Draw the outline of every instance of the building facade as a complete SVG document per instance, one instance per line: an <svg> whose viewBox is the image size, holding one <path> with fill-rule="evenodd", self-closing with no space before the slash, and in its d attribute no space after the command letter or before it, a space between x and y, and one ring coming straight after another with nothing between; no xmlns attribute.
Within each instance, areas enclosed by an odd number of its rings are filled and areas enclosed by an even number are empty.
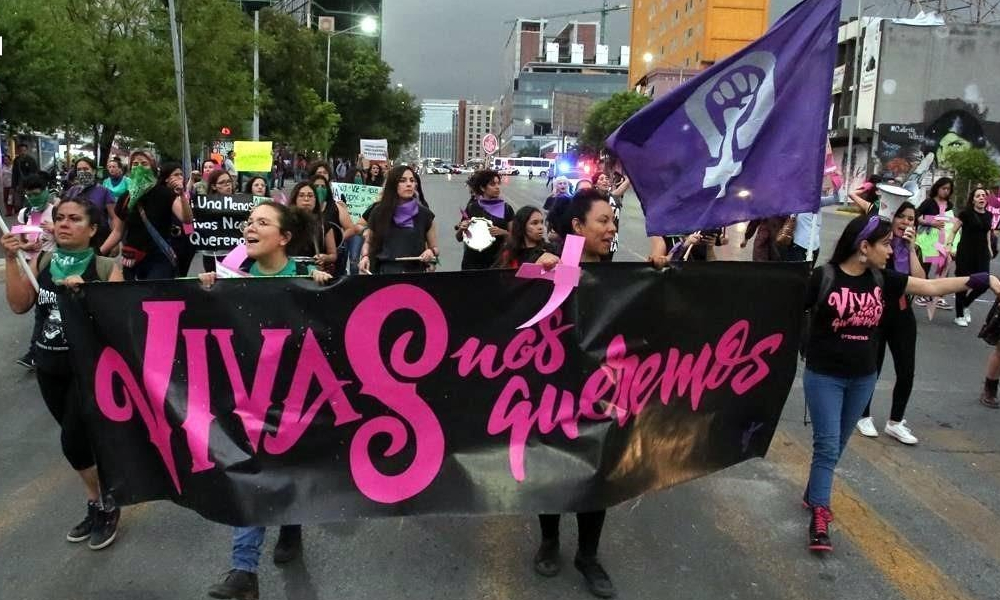
<svg viewBox="0 0 1000 600"><path fill-rule="evenodd" d="M994 25L949 23L938 25L912 25L902 20L863 18L860 24L855 19L840 27L838 58L831 98L829 137L836 157L845 169L849 163L854 166L848 180L859 184L869 173L881 173L905 180L928 153L934 153L935 158L922 183L928 186L933 178L950 173L948 154L956 148L980 148L1000 165L1000 81L990 75L1000 59L1000 27ZM854 44L861 39L860 73L854 71ZM853 124L853 161L847 161L846 148ZM857 80L857 112L852 124L851 111Z"/></svg>
<svg viewBox="0 0 1000 600"><path fill-rule="evenodd" d="M493 128L495 112L495 107L488 105L460 100L454 119L454 136L458 143L455 147L454 160L455 164L467 164L473 161L481 161L485 159L485 155L482 150L482 141L486 134L495 133Z"/></svg>
<svg viewBox="0 0 1000 600"><path fill-rule="evenodd" d="M421 158L439 158L451 162L455 153L454 134L453 130L455 114L458 110L459 100L435 100L429 99L421 102L421 119L419 129L419 154Z"/></svg>
<svg viewBox="0 0 1000 600"><path fill-rule="evenodd" d="M736 52L763 34L768 26L769 0L635 0L632 11L632 22L630 42L629 87L634 88L640 80L655 69L684 68L702 69Z"/></svg>

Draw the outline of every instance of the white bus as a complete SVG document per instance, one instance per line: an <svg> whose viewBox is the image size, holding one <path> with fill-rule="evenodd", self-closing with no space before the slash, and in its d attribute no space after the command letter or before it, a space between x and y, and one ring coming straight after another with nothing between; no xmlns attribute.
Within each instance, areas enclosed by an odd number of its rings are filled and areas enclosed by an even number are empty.
<svg viewBox="0 0 1000 600"><path fill-rule="evenodd" d="M546 176L554 161L553 159L532 157L493 157L493 168L504 175L526 175L530 172L536 176Z"/></svg>

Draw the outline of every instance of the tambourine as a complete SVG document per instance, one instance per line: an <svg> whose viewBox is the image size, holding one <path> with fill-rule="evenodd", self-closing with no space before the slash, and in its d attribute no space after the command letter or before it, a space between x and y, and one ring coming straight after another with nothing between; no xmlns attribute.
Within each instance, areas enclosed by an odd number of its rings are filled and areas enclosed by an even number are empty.
<svg viewBox="0 0 1000 600"><path fill-rule="evenodd" d="M482 251L490 247L495 241L495 237L491 235L489 230L492 225L491 221L487 219L479 217L473 217L470 221L467 231L467 235L464 238L464 243L470 248L477 251Z"/></svg>

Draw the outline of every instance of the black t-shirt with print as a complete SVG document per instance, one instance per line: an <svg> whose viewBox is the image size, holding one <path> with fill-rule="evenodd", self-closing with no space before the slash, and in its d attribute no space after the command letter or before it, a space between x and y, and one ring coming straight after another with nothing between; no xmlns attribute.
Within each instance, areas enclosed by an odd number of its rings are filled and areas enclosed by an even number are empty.
<svg viewBox="0 0 1000 600"><path fill-rule="evenodd" d="M818 311L813 315L806 356L807 368L815 372L836 377L857 377L869 375L877 371L877 349L880 323L889 304L898 304L905 291L908 276L889 270L883 270L884 286L880 289L871 270L854 277L835 266L833 285L826 298L819 302ZM816 303L822 280L822 266L813 271L807 294L807 307L811 309Z"/></svg>

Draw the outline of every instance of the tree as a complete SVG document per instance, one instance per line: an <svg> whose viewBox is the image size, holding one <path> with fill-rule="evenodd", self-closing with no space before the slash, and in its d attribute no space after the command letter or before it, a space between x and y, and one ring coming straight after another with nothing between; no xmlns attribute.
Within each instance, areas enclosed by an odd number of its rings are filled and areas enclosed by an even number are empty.
<svg viewBox="0 0 1000 600"><path fill-rule="evenodd" d="M949 152L948 165L955 173L955 193L958 200L956 204L960 206L964 205L965 200L973 187L978 184L982 185L989 189L995 189L1000 179L1000 167L993 160L985 150L977 148L962 149Z"/></svg>
<svg viewBox="0 0 1000 600"><path fill-rule="evenodd" d="M331 39L331 99L335 102L342 119L337 138L332 148L334 154L344 157L353 157L359 152L359 139L388 139L391 158L395 156L406 146L417 140L421 109L414 96L403 90L390 87L391 68L379 56L371 42L364 38L341 35ZM325 38L321 45L325 54Z"/></svg>
<svg viewBox="0 0 1000 600"><path fill-rule="evenodd" d="M526 145L518 151L519 157L539 157L541 153L541 149L539 144L533 142Z"/></svg>
<svg viewBox="0 0 1000 600"><path fill-rule="evenodd" d="M633 91L615 93L611 98L594 104L588 112L579 144L586 149L597 153L604 148L606 139L623 123L636 112L651 101L649 97Z"/></svg>
<svg viewBox="0 0 1000 600"><path fill-rule="evenodd" d="M324 101L317 91L325 86L325 55L320 54L317 44L320 37L313 30L300 27L295 19L283 13L269 10L261 12L261 101L260 108L261 132L263 137L288 143L297 149L326 151L337 134L341 119L335 103Z"/></svg>

